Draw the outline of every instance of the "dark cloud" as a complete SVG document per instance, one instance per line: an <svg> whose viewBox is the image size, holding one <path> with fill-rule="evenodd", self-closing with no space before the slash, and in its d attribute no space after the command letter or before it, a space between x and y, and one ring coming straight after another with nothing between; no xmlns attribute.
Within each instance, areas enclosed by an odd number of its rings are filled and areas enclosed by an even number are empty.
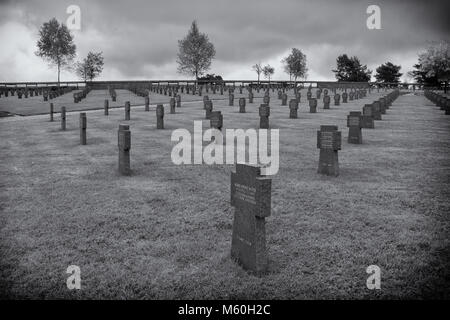
<svg viewBox="0 0 450 320"><path fill-rule="evenodd" d="M293 0L263 1L257 0L235 1L192 0L186 1L105 1L56 1L42 0L38 1L0 1L0 32L15 31L12 22L23 25L33 38L37 38L37 30L42 23L54 17L61 21L67 20L66 8L73 4L80 5L82 17L82 30L74 33L80 56L91 50L104 52L106 64L104 77L115 76L126 78L154 78L183 77L176 74L177 40L183 38L193 20L197 19L201 31L206 33L215 45L217 53L211 72L244 77L252 77L250 65L259 61L277 64L276 78L286 77L280 69L279 58L293 47L298 47L307 53L311 76L333 79L333 75L330 71L338 55L344 53L359 56L362 62L375 66L392 59L394 63L410 65L417 54L432 40L449 40L449 1L376 1L303 1ZM372 4L380 5L382 30L367 30L366 25L366 7ZM9 66L0 63L0 73L4 79L21 73L16 70L8 70Z"/></svg>

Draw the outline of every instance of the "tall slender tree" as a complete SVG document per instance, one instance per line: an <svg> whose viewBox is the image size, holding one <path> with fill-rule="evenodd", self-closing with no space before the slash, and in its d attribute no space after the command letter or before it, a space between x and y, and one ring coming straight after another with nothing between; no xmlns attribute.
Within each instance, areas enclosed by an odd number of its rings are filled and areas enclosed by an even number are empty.
<svg viewBox="0 0 450 320"><path fill-rule="evenodd" d="M263 68L260 62L252 66L252 69L257 73L258 81L258 85L260 81L260 76L263 71Z"/></svg>
<svg viewBox="0 0 450 320"><path fill-rule="evenodd" d="M213 44L209 40L208 36L205 34L200 32L196 21L194 20L188 33L184 39L178 41L179 51L177 60L179 73L195 76L196 80L208 70L210 69L211 64L216 52Z"/></svg>
<svg viewBox="0 0 450 320"><path fill-rule="evenodd" d="M263 73L265 78L268 78L270 84L271 77L273 76L275 70L274 67L270 66L271 65L267 65L263 67Z"/></svg>
<svg viewBox="0 0 450 320"><path fill-rule="evenodd" d="M284 65L284 71L289 74L291 81L294 76L294 81L297 81L297 78L306 78L307 72L308 70L306 66L306 55L302 53L299 49L293 47L291 53L281 61Z"/></svg>
<svg viewBox="0 0 450 320"><path fill-rule="evenodd" d="M76 46L73 42L73 37L66 25L58 22L55 17L49 21L44 23L39 30L39 38L37 45L38 50L34 53L38 56L41 57L52 65L57 67L58 79L58 87L60 82L60 75L61 69L70 65L76 55Z"/></svg>

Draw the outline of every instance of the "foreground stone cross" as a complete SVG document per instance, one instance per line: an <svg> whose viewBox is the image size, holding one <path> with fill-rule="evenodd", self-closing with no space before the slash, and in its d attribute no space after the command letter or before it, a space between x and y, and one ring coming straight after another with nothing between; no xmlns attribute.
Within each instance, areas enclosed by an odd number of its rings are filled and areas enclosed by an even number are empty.
<svg viewBox="0 0 450 320"><path fill-rule="evenodd" d="M131 137L131 133L129 129L129 125L119 125L118 136L119 159L119 163L118 166L120 174L125 175L131 175L130 162Z"/></svg>
<svg viewBox="0 0 450 320"><path fill-rule="evenodd" d="M211 113L213 109L213 105L212 101L209 100L205 102L205 119L210 119Z"/></svg>
<svg viewBox="0 0 450 320"><path fill-rule="evenodd" d="M204 110L206 108L206 104L208 100L209 102L209 97L210 96L207 95L203 96L203 104Z"/></svg>
<svg viewBox="0 0 450 320"><path fill-rule="evenodd" d="M150 100L148 96L147 95L144 99L146 100L144 101L145 107L145 111L147 111L148 113L149 109Z"/></svg>
<svg viewBox="0 0 450 320"><path fill-rule="evenodd" d="M173 96L170 100L170 114L175 114L176 101L174 97Z"/></svg>
<svg viewBox="0 0 450 320"><path fill-rule="evenodd" d="M335 106L339 106L340 104L340 94L336 93L334 96L334 104Z"/></svg>
<svg viewBox="0 0 450 320"><path fill-rule="evenodd" d="M82 145L86 145L87 143L86 133L87 125L87 119L86 114L87 113L83 112L81 113L80 114L79 124L80 132L80 144Z"/></svg>
<svg viewBox="0 0 450 320"><path fill-rule="evenodd" d="M369 128L373 129L374 127L373 107L373 105L371 104L366 104L363 108L362 124L362 128Z"/></svg>
<svg viewBox="0 0 450 320"><path fill-rule="evenodd" d="M347 92L343 92L342 95L342 101L343 103L347 103L347 100L348 96Z"/></svg>
<svg viewBox="0 0 450 320"><path fill-rule="evenodd" d="M164 107L162 104L158 104L160 105L157 105L156 111L157 125L157 129L164 129Z"/></svg>
<svg viewBox="0 0 450 320"><path fill-rule="evenodd" d="M229 95L229 106L234 106L234 95L235 94L231 93Z"/></svg>
<svg viewBox="0 0 450 320"><path fill-rule="evenodd" d="M65 131L66 129L66 107L62 106L61 109L61 130Z"/></svg>
<svg viewBox="0 0 450 320"><path fill-rule="evenodd" d="M240 98L239 101L239 113L243 113L247 112L245 110L246 102L245 98Z"/></svg>
<svg viewBox="0 0 450 320"><path fill-rule="evenodd" d="M335 176L339 176L338 150L341 150L341 132L339 131L337 126L331 125L322 125L317 133L317 146L320 150L318 173L328 175Z"/></svg>
<svg viewBox="0 0 450 320"><path fill-rule="evenodd" d="M131 102L127 101L125 103L125 120L130 120L130 103Z"/></svg>
<svg viewBox="0 0 450 320"><path fill-rule="evenodd" d="M386 114L387 105L386 104L386 99L383 97L382 97L379 99L380 107L381 114Z"/></svg>
<svg viewBox="0 0 450 320"><path fill-rule="evenodd" d="M269 129L269 124L270 108L269 106L265 104L261 104L259 108L260 122L260 128L263 129Z"/></svg>
<svg viewBox="0 0 450 320"><path fill-rule="evenodd" d="M381 110L381 106L379 101L374 101L372 105L373 110L373 116L374 120L382 120Z"/></svg>
<svg viewBox="0 0 450 320"><path fill-rule="evenodd" d="M286 106L287 104L287 98L288 98L286 93L283 93L281 97L282 102L281 103L282 106Z"/></svg>
<svg viewBox="0 0 450 320"><path fill-rule="evenodd" d="M54 117L53 115L54 111L54 107L53 103L50 103L50 121L52 122L54 121Z"/></svg>
<svg viewBox="0 0 450 320"><path fill-rule="evenodd" d="M221 113L221 111L212 111L210 115L210 127L213 128L217 129L221 131L223 126L223 116Z"/></svg>
<svg viewBox="0 0 450 320"><path fill-rule="evenodd" d="M349 115L347 117L347 127L349 127L348 143L359 144L363 143L362 142L362 134L361 130L362 126L362 117L361 112L357 111L351 111Z"/></svg>
<svg viewBox="0 0 450 320"><path fill-rule="evenodd" d="M265 218L271 215L271 179L260 175L261 171L260 167L241 164L236 164L236 172L231 172L231 205L235 207L235 212L233 222L233 229L231 251L231 257L237 261L244 269L257 273L264 273L267 269L267 259L265 227Z"/></svg>
<svg viewBox="0 0 450 320"><path fill-rule="evenodd" d="M291 99L289 103L289 105L290 113L289 118L293 119L297 119L298 117L298 105L299 105L297 100L295 99Z"/></svg>
<svg viewBox="0 0 450 320"><path fill-rule="evenodd" d="M106 99L104 101L104 115L109 115L109 101L110 100Z"/></svg>
<svg viewBox="0 0 450 320"><path fill-rule="evenodd" d="M328 95L324 95L323 100L324 105L324 109L330 109L330 96Z"/></svg>
<svg viewBox="0 0 450 320"><path fill-rule="evenodd" d="M310 113L315 113L317 112L316 108L317 110L317 99L313 98L310 98L309 101Z"/></svg>

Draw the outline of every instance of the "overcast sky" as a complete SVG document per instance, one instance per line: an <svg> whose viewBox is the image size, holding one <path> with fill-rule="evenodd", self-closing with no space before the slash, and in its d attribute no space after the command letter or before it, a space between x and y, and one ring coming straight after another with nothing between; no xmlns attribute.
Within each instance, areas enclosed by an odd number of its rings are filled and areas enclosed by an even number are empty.
<svg viewBox="0 0 450 320"><path fill-rule="evenodd" d="M252 64L259 62L276 67L273 79L286 80L290 78L283 70L280 61L294 46L307 54L308 80L335 80L332 70L336 64L336 57L341 54L355 55L372 70L388 61L401 65L403 74L411 70L419 52L423 51L430 42L450 39L449 1L378 1L337 0L329 1L274 0L269 1L255 0L228 1L222 0L162 0L94 1L65 0L8 1L0 0L0 81L56 81L56 70L35 55L39 27L54 16L64 24L69 16L66 12L68 5L78 5L81 10L81 30L73 32L79 60L90 51L103 51L105 59L104 72L98 80L144 79L186 79L177 73L176 55L178 50L177 41L185 36L193 19L197 20L201 32L207 33L216 49L216 56L208 73L221 74L226 80L253 79L257 76L251 69ZM381 30L369 30L366 26L367 15L366 10L371 3L381 8ZM76 80L75 76L69 72L62 72L62 80Z"/></svg>

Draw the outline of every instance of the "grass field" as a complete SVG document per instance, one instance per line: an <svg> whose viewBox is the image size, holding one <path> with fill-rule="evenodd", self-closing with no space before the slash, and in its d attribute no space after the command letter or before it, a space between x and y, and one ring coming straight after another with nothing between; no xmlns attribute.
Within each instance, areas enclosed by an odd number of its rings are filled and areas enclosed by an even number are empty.
<svg viewBox="0 0 450 320"><path fill-rule="evenodd" d="M174 128L193 129L193 121L205 118L201 101L185 102L175 115L168 114L168 97L150 97L166 102L165 130L156 130L155 109L145 113L143 106L132 107L131 121L123 121L124 108L114 109L105 117L102 110L88 112L88 146L79 146L78 112L67 113L67 132L59 131L59 117L50 123L47 115L1 118L0 123L0 295L4 298L108 298L167 299L196 298L216 299L261 298L273 299L450 298L450 157L450 118L421 95L408 94L400 96L373 129L363 129L363 145L347 144L346 115L351 111L361 111L364 104L372 102L384 93L373 92L366 98L324 110L320 101L317 114L309 114L303 90L298 119L288 119L289 109L272 95L270 127L280 129L280 169L272 182L272 215L266 219L269 272L260 277L248 273L230 259L233 209L230 205L230 173L232 165L174 165L169 157L174 143L169 140ZM334 178L317 174L319 151L316 146L316 132L322 124L336 124L343 133L342 149L339 153L340 175ZM253 104L247 104L247 114L238 114L238 102L230 108L225 100L214 101L214 110L221 110L224 116L224 128L257 128L259 123L258 107L262 102L258 97ZM131 162L133 173L129 178L117 174L117 131L119 123L129 123L132 135ZM366 268L373 263L381 268L381 290L371 291L366 288ZM66 267L77 264L81 269L81 290L69 291L66 286ZM86 107L101 92L87 97ZM203 128L209 128L209 121L203 120Z"/></svg>

